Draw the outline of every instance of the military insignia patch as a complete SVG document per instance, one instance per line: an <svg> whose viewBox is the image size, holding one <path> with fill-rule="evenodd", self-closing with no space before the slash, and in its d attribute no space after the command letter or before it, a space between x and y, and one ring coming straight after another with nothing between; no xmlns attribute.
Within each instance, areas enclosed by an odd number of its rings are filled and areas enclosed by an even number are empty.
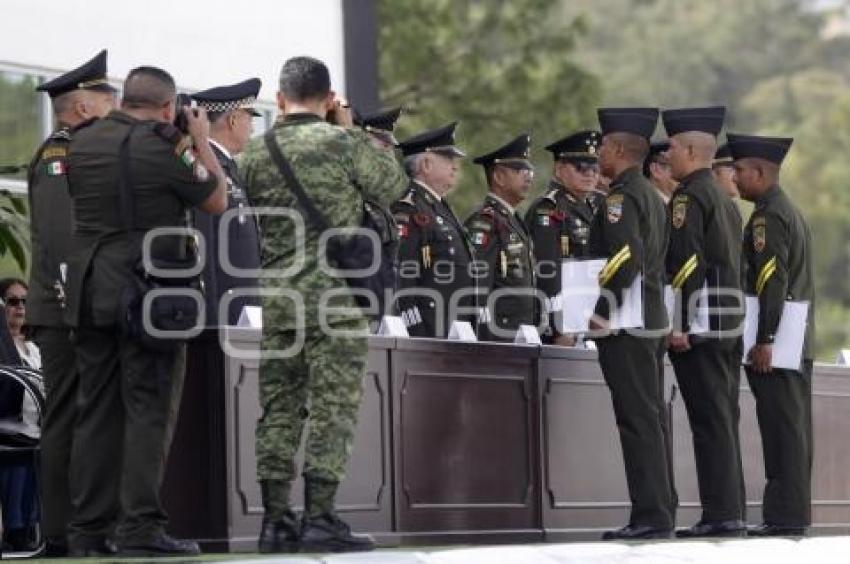
<svg viewBox="0 0 850 564"><path fill-rule="evenodd" d="M615 194L606 197L607 219L609 223L618 223L622 217L623 201L623 194Z"/></svg>
<svg viewBox="0 0 850 564"><path fill-rule="evenodd" d="M478 231L473 234L472 241L475 245L482 246L486 246L489 241L489 237L487 233Z"/></svg>
<svg viewBox="0 0 850 564"><path fill-rule="evenodd" d="M538 224L542 226L549 226L550 224L550 216L545 214L539 214L538 217Z"/></svg>
<svg viewBox="0 0 850 564"><path fill-rule="evenodd" d="M764 217L758 217L753 220L753 244L755 252L762 252L766 245L766 221Z"/></svg>
<svg viewBox="0 0 850 564"><path fill-rule="evenodd" d="M398 234L400 238L407 238L409 235L409 226L405 223L400 223L397 225L398 229Z"/></svg>
<svg viewBox="0 0 850 564"><path fill-rule="evenodd" d="M672 222L673 227L677 229L681 228L685 224L685 220L687 209L687 204L682 202L674 203L671 214Z"/></svg>
<svg viewBox="0 0 850 564"><path fill-rule="evenodd" d="M195 162L196 158L191 148L186 148L180 155L181 161L188 167L192 168Z"/></svg>
<svg viewBox="0 0 850 564"><path fill-rule="evenodd" d="M413 219L414 223L420 227L424 227L429 225L431 221L429 215L422 213L417 213L413 215Z"/></svg>
<svg viewBox="0 0 850 564"><path fill-rule="evenodd" d="M436 221L437 223L442 225L444 222L443 218L440 216L436 216Z"/></svg>
<svg viewBox="0 0 850 564"><path fill-rule="evenodd" d="M53 158L63 158L67 156L67 151L66 147L56 146L45 148L40 157L45 160Z"/></svg>
<svg viewBox="0 0 850 564"><path fill-rule="evenodd" d="M554 210L550 216L554 222L559 223L563 222L564 221L566 217L566 213L564 211L558 210Z"/></svg>
<svg viewBox="0 0 850 564"><path fill-rule="evenodd" d="M46 167L46 171L49 176L56 176L65 174L67 171L66 164L62 161L54 161L47 164Z"/></svg>

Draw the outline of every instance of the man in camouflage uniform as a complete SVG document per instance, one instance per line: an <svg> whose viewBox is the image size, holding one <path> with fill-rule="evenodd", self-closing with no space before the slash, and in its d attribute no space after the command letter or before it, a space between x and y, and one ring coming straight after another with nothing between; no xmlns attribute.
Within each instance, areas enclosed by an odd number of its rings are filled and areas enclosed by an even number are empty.
<svg viewBox="0 0 850 564"><path fill-rule="evenodd" d="M373 147L365 132L353 128L349 109L334 98L326 65L311 57L296 57L285 62L281 71L279 99L283 113L266 139L255 139L245 150L242 163L248 196L257 207L271 207L300 214L307 229L303 240L296 236L294 220L273 216L261 219L261 258L267 273L291 268L297 253L303 252L303 264L289 275L263 278L263 348L265 354L260 367L260 398L262 414L256 429L257 470L265 513L259 547L262 552L370 550L375 544L367 537L354 535L334 511L335 494L344 475L356 423L367 356L367 319L356 305L344 279L330 275L318 265L319 237L270 154L267 143L276 143L307 196L333 227L359 227L365 198L387 206L407 182L392 154ZM296 476L295 459L306 420L310 419L303 472L305 483L305 510L300 531L289 501L291 485ZM324 121L332 109L338 126ZM319 303L336 291L337 295L323 306Z"/></svg>
<svg viewBox="0 0 850 564"><path fill-rule="evenodd" d="M674 293L673 331L668 338L669 354L691 426L702 513L699 523L677 532L678 537L743 537L745 526L745 503L742 464L738 437L740 370L741 352L738 347L742 315L740 287L740 226L730 222L727 213L728 197L715 186L710 168L717 146L716 137L723 126L725 107L671 109L663 112L662 117L670 142L668 157L673 177L680 182L670 201L670 241L666 259L668 276ZM708 326L700 327L697 321L698 306L709 307ZM696 302L705 289L706 303Z"/></svg>
<svg viewBox="0 0 850 564"><path fill-rule="evenodd" d="M745 279L745 292L758 298L759 308L756 344L746 353L750 364L745 369L754 396L763 449L766 482L762 506L763 524L747 532L749 536L803 536L811 522L811 472L813 456L811 393L814 341L814 283L812 265L812 241L810 229L802 215L778 184L780 166L792 142L791 138L774 138L728 134L728 140L735 167L737 182L743 198L754 203L755 208L745 229L743 244ZM772 348L786 300L809 302L809 311L800 370L779 369L772 366Z"/></svg>
<svg viewBox="0 0 850 564"><path fill-rule="evenodd" d="M478 340L503 341L512 342L520 325L542 326L539 313L543 310L537 297L535 265L531 235L515 209L527 196L532 184L533 167L529 160L530 135L523 134L496 150L476 158L474 162L483 166L489 189L482 205L468 217L465 223L480 262L476 270L478 284L482 291L480 302L484 315L479 318Z"/></svg>
<svg viewBox="0 0 850 564"><path fill-rule="evenodd" d="M667 320L663 299L664 258L669 231L663 204L641 172L641 164L648 153L649 141L658 119L658 110L654 108L599 109L599 117L603 138L599 154L601 173L613 179L608 194L591 227L591 252L596 256L610 257L598 277L602 293L596 307L589 328L606 332L613 308L622 305L623 292L631 287L638 275L643 276L643 328L636 331L619 331L596 339L601 369L610 391L621 442L632 509L629 522L625 527L604 533L603 540L627 540L671 537L677 503L673 480L667 410L664 398L662 361Z"/></svg>
<svg viewBox="0 0 850 564"><path fill-rule="evenodd" d="M473 270L474 253L464 229L445 197L458 182L459 160L466 155L454 145L455 122L439 128L423 132L403 141L400 145L404 158L405 168L410 178L409 187L402 197L393 203L391 208L399 229L399 290L397 306L411 336L445 338L453 320L468 321L474 325L477 318L474 310L476 286Z"/></svg>
<svg viewBox="0 0 850 564"><path fill-rule="evenodd" d="M526 215L525 222L532 236L538 271L538 286L547 296L547 312L553 312L557 305L557 297L561 292L561 267L563 259L587 257L589 253L589 229L601 198L596 189L599 177L597 150L602 137L598 131L584 130L570 135L547 146L555 159L553 175L545 194L532 203ZM575 345L575 335L562 334L557 330L555 315L550 313L548 326L544 334L544 342L565 346Z"/></svg>
<svg viewBox="0 0 850 564"><path fill-rule="evenodd" d="M58 127L36 152L28 171L32 265L30 275L26 321L41 352L46 396L46 408L42 422L40 443L42 478L42 534L46 540L48 556L61 556L67 552L66 529L70 516L69 471L73 438L73 422L76 416L76 391L78 382L73 345L69 328L64 324L63 313L66 305L65 286L66 262L71 249L73 214L67 179L67 154L73 129L87 120L104 116L115 107L115 89L107 83L106 72L107 51L103 51L81 66L39 86L37 90L46 92L50 97ZM114 553L114 547L105 543L100 548L103 553Z"/></svg>

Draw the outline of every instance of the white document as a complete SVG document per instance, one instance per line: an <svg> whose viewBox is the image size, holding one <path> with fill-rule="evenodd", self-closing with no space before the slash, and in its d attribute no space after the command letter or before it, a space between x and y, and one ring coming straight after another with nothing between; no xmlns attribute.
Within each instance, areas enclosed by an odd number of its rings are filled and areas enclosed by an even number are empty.
<svg viewBox="0 0 850 564"><path fill-rule="evenodd" d="M555 313L556 324L560 333L583 333L589 330L588 324L600 294L598 275L607 262L604 258L592 260L565 260L562 264L562 293L552 301L560 308ZM610 323L612 329L636 328L643 327L643 288L642 277L639 273L631 287L625 290L621 307L612 312Z"/></svg>
<svg viewBox="0 0 850 564"><path fill-rule="evenodd" d="M697 310L696 315L689 327L689 334L697 335L706 333L710 331L708 296L708 290L707 285L703 284L697 303ZM664 288L664 301L668 316L669 323L673 325L677 312L674 311L675 307L675 295L672 286L666 285Z"/></svg>
<svg viewBox="0 0 850 564"><path fill-rule="evenodd" d="M452 322L447 338L447 340L470 342L476 342L477 338L470 322L466 321L458 321L456 320Z"/></svg>
<svg viewBox="0 0 850 564"><path fill-rule="evenodd" d="M802 355L808 319L809 303L786 301L775 337L772 349L772 364L774 368L779 368L800 371L802 362ZM744 336L743 334L744 354L743 363L749 364L747 356L751 348L755 345L758 327L759 307L758 297L746 296L745 300L746 310Z"/></svg>
<svg viewBox="0 0 850 564"><path fill-rule="evenodd" d="M517 344L538 345L542 344L539 334L535 326L526 324L521 324L518 328L515 338L514 343Z"/></svg>
<svg viewBox="0 0 850 564"><path fill-rule="evenodd" d="M242 310L239 318L237 322L238 327L262 328L262 307L246 305Z"/></svg>
<svg viewBox="0 0 850 564"><path fill-rule="evenodd" d="M402 317L398 316L383 315L380 325L377 331L377 335L391 337L404 338L409 337L409 333Z"/></svg>

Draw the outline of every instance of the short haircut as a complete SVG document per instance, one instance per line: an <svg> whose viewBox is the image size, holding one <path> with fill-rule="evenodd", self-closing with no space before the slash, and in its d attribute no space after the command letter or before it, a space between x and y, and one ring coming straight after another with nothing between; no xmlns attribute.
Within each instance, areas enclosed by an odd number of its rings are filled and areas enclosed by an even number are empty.
<svg viewBox="0 0 850 564"><path fill-rule="evenodd" d="M421 153L417 153L404 157L403 162L404 169L407 175L412 178L417 174L420 166L420 161L423 154Z"/></svg>
<svg viewBox="0 0 850 564"><path fill-rule="evenodd" d="M625 132L618 132L610 134L614 141L622 145L626 159L635 164L640 164L645 160L649 152L650 144L646 138L636 134Z"/></svg>
<svg viewBox="0 0 850 564"><path fill-rule="evenodd" d="M311 57L302 56L291 58L284 63L281 69L279 81L279 88L284 97L295 102L300 102L325 98L331 89L330 76L327 66L319 60Z"/></svg>
<svg viewBox="0 0 850 564"><path fill-rule="evenodd" d="M143 66L131 70L124 82L123 91L122 106L133 108L157 108L166 104L176 97L176 86L174 80L170 74L164 70L155 67Z"/></svg>

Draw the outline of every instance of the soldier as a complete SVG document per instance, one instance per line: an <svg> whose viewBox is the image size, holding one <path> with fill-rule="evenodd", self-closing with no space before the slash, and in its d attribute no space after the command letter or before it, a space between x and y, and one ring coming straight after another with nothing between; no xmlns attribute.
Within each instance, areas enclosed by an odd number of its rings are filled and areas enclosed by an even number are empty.
<svg viewBox="0 0 850 564"><path fill-rule="evenodd" d="M525 222L531 234L538 271L538 286L547 296L547 310L550 314L548 326L544 334L544 342L565 346L575 345L575 336L557 331L553 309L557 304L555 297L561 293L561 264L564 259L585 257L589 255L589 232L595 211L602 199L596 189L599 175L597 151L602 136L598 131L585 130L570 135L547 146L546 150L552 152L554 159L553 175L545 193L531 204L525 217Z"/></svg>
<svg viewBox="0 0 850 564"><path fill-rule="evenodd" d="M206 251L204 276L206 305L206 323L208 327L236 325L245 305L259 305L259 297L234 294L234 290L258 288L257 278L240 276L236 269L256 270L260 268L259 239L255 216L250 210L251 204L245 193L235 157L242 153L253 132L253 118L262 115L253 108L261 86L260 79L253 78L233 85L218 87L196 93L191 96L205 110L210 121L210 144L225 174L228 194L228 210L233 210L222 217L195 210L194 224L204 238ZM224 222L227 235L226 243L220 239L220 230ZM218 316L226 298L230 300L223 317Z"/></svg>
<svg viewBox="0 0 850 564"><path fill-rule="evenodd" d="M195 150L172 124L175 114L175 83L166 71L152 67L132 69L124 83L121 109L75 132L69 154L69 187L74 206L76 247L69 269L69 319L76 328L75 348L79 378L74 449L85 461L72 469L72 496L74 508L68 543L73 553L96 555L104 538L115 525L120 554L130 556L190 555L200 553L196 542L176 540L165 533L166 516L158 494L166 463L169 436L176 413L172 406L182 386L174 367L185 352L181 343L165 350L153 349L120 330L128 310L121 297L137 278L133 269L141 260L143 235L152 228L184 226L187 208L194 205L209 213L220 213L226 208L225 178L208 142L209 125L203 110L185 113ZM174 260L181 251L162 237L152 248L155 259ZM131 192L133 213L123 204L121 189ZM120 512L116 512L114 500L120 493Z"/></svg>
<svg viewBox="0 0 850 564"><path fill-rule="evenodd" d="M729 150L728 144L723 144L718 149L712 163L712 171L715 182L730 199L734 200L740 197L735 178L734 163Z"/></svg>
<svg viewBox="0 0 850 564"><path fill-rule="evenodd" d="M654 108L624 108L598 110L603 138L599 153L601 173L613 179L608 193L591 227L591 254L610 258L600 273L599 282L603 293L596 305L590 328L604 333L609 324L611 305L621 305L624 290L630 287L639 273L643 276L644 328L636 331L617 332L597 339L600 366L610 391L621 442L632 508L629 523L620 529L606 532L602 540L626 539L669 538L674 525L677 500L673 484L666 405L664 401L662 359L664 348L662 336L666 330L667 320L662 294L664 257L668 233L663 204L641 172L641 166L649 150L649 141L658 121L658 110Z"/></svg>
<svg viewBox="0 0 850 564"><path fill-rule="evenodd" d="M727 215L727 197L715 186L711 172L711 164L717 148L716 137L723 126L725 107L671 109L661 114L670 142L668 156L673 177L680 182L670 202L671 233L667 257L667 272L675 297L673 330L668 338L669 352L691 427L702 511L700 521L690 528L676 532L679 537L736 537L745 535L745 503L742 466L738 435L740 360L738 341L742 319L740 296L740 225L733 225ZM712 308L708 327L696 328L698 299L704 289L708 302L700 305Z"/></svg>
<svg viewBox="0 0 850 564"><path fill-rule="evenodd" d="M668 155L670 144L667 140L651 142L649 154L643 164L643 174L651 183L655 188L657 193L666 206L669 202L672 194L675 190L678 184L676 180L672 178Z"/></svg>
<svg viewBox="0 0 850 564"><path fill-rule="evenodd" d="M361 116L355 116L354 123L370 134L370 139L377 148L392 152L398 146L398 142L393 134L396 123L402 111L401 107L394 108L372 113Z"/></svg>
<svg viewBox="0 0 850 564"><path fill-rule="evenodd" d="M335 496L346 469L359 407L367 357L367 319L358 307L344 280L319 267L320 234L293 191L294 181L301 185L304 195L325 217L330 227L360 227L364 198L386 207L407 182L392 154L375 148L364 131L353 127L349 108L331 92L329 71L321 61L308 57L295 57L284 62L280 76L278 103L283 113L267 135L248 144L242 161L248 195L257 206L301 211L307 230L301 242L295 236L296 223L272 216L261 219L261 257L265 269L289 268L303 249L303 263L292 277L263 277L263 288L273 294L263 297L263 326L262 349L268 353L261 361L259 381L262 412L256 431L257 471L265 514L258 546L261 552L327 552L369 550L375 546L369 537L352 534L349 527L335 514ZM303 523L299 526L288 497L296 475L295 458L307 419L309 423L303 469L305 500ZM320 302L335 293L333 305L340 313L329 318L328 307ZM326 122L330 111L339 126ZM292 174L284 172L288 162Z"/></svg>
<svg viewBox="0 0 850 564"><path fill-rule="evenodd" d="M46 407L41 427L42 508L42 534L45 538L47 556L61 556L67 553L67 527L70 514L69 474L78 382L73 345L62 315L66 305L65 285L66 261L71 249L73 214L67 179L67 153L73 129L88 120L104 116L115 107L115 90L107 81L107 51L103 50L92 59L79 67L41 85L36 89L49 95L58 127L37 150L28 169L32 266L30 274L26 321L41 352L46 396ZM105 554L115 553L114 545L104 542L96 551Z"/></svg>
<svg viewBox="0 0 850 564"><path fill-rule="evenodd" d="M518 327L523 324L541 326L540 314L543 309L537 297L533 239L515 208L527 197L532 184L533 167L529 160L530 135L523 134L496 150L476 158L473 162L483 166L489 189L483 203L465 222L480 264L477 270L477 282L482 291L480 302L483 310L487 312L479 321L479 340L513 341Z"/></svg>
<svg viewBox="0 0 850 564"><path fill-rule="evenodd" d="M763 524L747 532L751 536L803 536L811 522L811 471L813 451L811 393L814 341L814 286L811 255L811 234L805 219L778 184L780 167L793 139L728 134L727 138L735 166L737 183L743 198L756 204L745 230L743 244L746 292L759 298L759 310L756 343L746 354L750 363L746 368L749 384L756 401L756 409L763 448L766 482L762 506ZM772 367L772 347L786 299L809 302L809 316L800 371Z"/></svg>
<svg viewBox="0 0 850 564"><path fill-rule="evenodd" d="M459 307L468 311L474 307L476 287L473 275L474 252L462 226L445 197L455 186L458 180L459 159L466 155L455 146L454 135L457 122L439 128L423 132L404 141L400 145L404 158L405 169L410 178L408 190L391 207L398 226L400 239L399 256L399 294L397 304L411 336L445 338L453 320L470 321L474 327L477 318L475 314L459 313Z"/></svg>

